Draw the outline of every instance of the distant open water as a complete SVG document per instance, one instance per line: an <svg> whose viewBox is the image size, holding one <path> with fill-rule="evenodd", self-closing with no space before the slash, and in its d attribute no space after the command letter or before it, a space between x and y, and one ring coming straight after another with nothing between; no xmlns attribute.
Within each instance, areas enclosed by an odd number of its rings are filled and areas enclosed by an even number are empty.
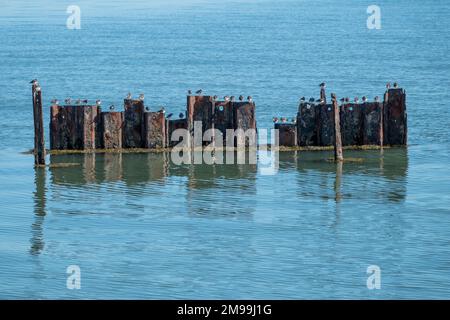
<svg viewBox="0 0 450 320"><path fill-rule="evenodd" d="M448 24L450 8L449 1L377 1L382 10L382 30L367 30L367 3L359 1L136 1L7 1L1 0L0 9L0 298L12 299L25 298L317 298L336 299L450 298L450 180L449 53L450 35ZM21 153L33 147L33 136L30 80L36 77L41 81L45 103L45 123L48 128L50 99L64 100L67 96L103 100L105 107L112 103L119 106L127 92L146 94L146 101L152 109L163 105L176 115L185 108L185 90L203 88L207 94L230 95L252 95L256 101L258 127L270 128L272 116L295 116L299 96L318 96L318 84L326 80L329 91L341 96L383 96L385 81L398 81L407 91L409 147L405 149L345 152L345 156L366 159L360 163L345 163L342 169L329 162L330 152L281 153L279 174L265 177L253 165L195 166L175 166L165 154L52 156L50 163L78 163L78 166L34 170L32 156ZM66 30L66 8L73 3L82 7L82 30ZM75 264L81 267L81 290L66 289L66 267ZM367 290L367 266L378 265L381 269L381 290Z"/></svg>

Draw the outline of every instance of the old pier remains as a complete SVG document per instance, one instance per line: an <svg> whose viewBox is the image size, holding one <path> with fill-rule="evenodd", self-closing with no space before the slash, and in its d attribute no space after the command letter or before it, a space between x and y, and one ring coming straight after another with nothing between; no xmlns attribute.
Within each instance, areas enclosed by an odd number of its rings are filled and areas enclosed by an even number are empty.
<svg viewBox="0 0 450 320"><path fill-rule="evenodd" d="M332 93L332 102L327 104L324 83L321 87L320 100L302 98L298 108L297 117L288 122L286 117L274 118L275 128L279 130L279 145L286 147L327 147L342 143L343 147L360 146L403 146L407 144L407 127L406 92L396 84L392 87L388 83L383 102L377 97L371 102L365 97L358 99L340 98L340 105L336 96ZM340 133L340 137L335 136Z"/></svg>
<svg viewBox="0 0 450 320"><path fill-rule="evenodd" d="M186 110L176 119L167 116L164 108L154 111L145 105L144 94L135 100L129 94L123 103L123 111L116 110L112 105L108 111L103 111L100 100L89 104L87 100L66 99L63 105L55 99L50 107L50 150L88 150L155 149L163 150L174 147L186 138L185 145L190 148L195 146L193 137L195 125L201 121L202 132L211 129L215 129L210 141L204 142L203 145L223 141L223 145L238 147L248 146L251 140L256 141L256 106L251 97L225 97L221 100L216 96L205 96L200 93L196 95L188 94L186 104ZM334 93L328 103L324 82L320 86L320 99L300 99L297 115L289 121L286 117L274 118L275 128L279 130L279 145L283 147L304 149L320 147L335 147L335 160L342 161L342 147L362 146L407 145L407 135L406 92L396 84L392 87L388 84L382 101L376 97L373 101L344 98L338 99ZM35 161L37 165L45 164L44 132L42 117L42 93L40 85L34 79L32 87L35 134ZM186 129L189 135L172 140L172 134L178 129Z"/></svg>

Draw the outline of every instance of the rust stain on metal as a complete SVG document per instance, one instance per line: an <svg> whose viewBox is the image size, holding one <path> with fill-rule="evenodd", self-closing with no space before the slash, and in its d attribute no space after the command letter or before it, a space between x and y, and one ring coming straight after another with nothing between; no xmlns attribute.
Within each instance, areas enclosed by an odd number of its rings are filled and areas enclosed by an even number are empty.
<svg viewBox="0 0 450 320"><path fill-rule="evenodd" d="M146 148L166 148L166 126L165 128L166 123L165 114L162 112L144 112L144 143Z"/></svg>

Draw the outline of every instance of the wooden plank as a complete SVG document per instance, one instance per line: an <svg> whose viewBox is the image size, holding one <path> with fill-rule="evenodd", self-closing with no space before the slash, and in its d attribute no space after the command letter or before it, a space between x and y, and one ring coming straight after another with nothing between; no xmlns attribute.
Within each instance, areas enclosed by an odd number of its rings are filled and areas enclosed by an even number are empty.
<svg viewBox="0 0 450 320"><path fill-rule="evenodd" d="M335 161L340 162L344 160L343 156L342 143L341 133L340 116L340 112L339 107L336 96L335 94L331 94L332 100L332 104L334 120L334 157Z"/></svg>

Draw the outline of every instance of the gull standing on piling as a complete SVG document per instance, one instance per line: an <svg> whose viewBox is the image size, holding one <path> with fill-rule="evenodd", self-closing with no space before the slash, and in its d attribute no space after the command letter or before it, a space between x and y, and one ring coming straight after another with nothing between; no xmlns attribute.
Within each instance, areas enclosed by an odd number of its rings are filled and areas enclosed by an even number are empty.
<svg viewBox="0 0 450 320"><path fill-rule="evenodd" d="M132 94L130 93L128 93L125 99L127 100L131 100L132 98Z"/></svg>
<svg viewBox="0 0 450 320"><path fill-rule="evenodd" d="M188 95L191 96L192 94L192 90L188 90Z"/></svg>
<svg viewBox="0 0 450 320"><path fill-rule="evenodd" d="M179 113L179 118L182 119L184 118L184 113L180 112L182 113Z"/></svg>
<svg viewBox="0 0 450 320"><path fill-rule="evenodd" d="M201 95L203 91L204 90L200 89L197 91L196 92L197 95Z"/></svg>
<svg viewBox="0 0 450 320"><path fill-rule="evenodd" d="M65 100L65 104L68 105L70 105L72 102L71 98L66 98Z"/></svg>
<svg viewBox="0 0 450 320"><path fill-rule="evenodd" d="M98 99L97 101L96 99L96 105L99 106L101 105L102 101Z"/></svg>
<svg viewBox="0 0 450 320"><path fill-rule="evenodd" d="M114 107L116 106L112 105L108 108L112 111L116 108Z"/></svg>
<svg viewBox="0 0 450 320"><path fill-rule="evenodd" d="M243 101L244 100L244 96L240 95L239 97L239 101Z"/></svg>
<svg viewBox="0 0 450 320"><path fill-rule="evenodd" d="M145 96L142 92L139 96L139 100L142 101L144 101Z"/></svg>
<svg viewBox="0 0 450 320"><path fill-rule="evenodd" d="M248 96L247 98L248 102L251 102L249 103L253 102L253 100L252 96Z"/></svg>

